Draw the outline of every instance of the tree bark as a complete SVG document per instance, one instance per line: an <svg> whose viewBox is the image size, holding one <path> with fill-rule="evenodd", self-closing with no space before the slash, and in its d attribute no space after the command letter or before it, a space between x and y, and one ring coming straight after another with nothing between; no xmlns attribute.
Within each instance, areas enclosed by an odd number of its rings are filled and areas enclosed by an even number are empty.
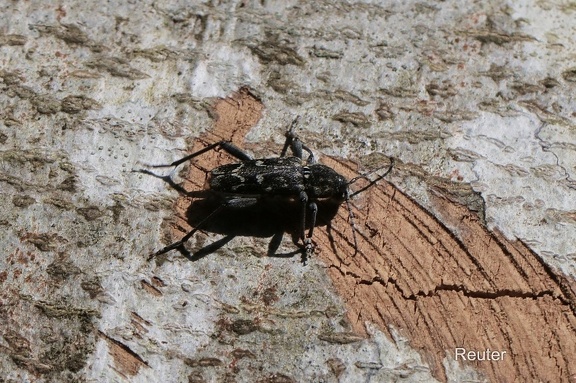
<svg viewBox="0 0 576 383"><path fill-rule="evenodd" d="M103 382L123 380L134 382L466 381L573 381L576 338L575 258L570 239L575 238L575 70L569 52L574 48L572 8L552 2L500 3L341 2L328 0L312 2L225 1L92 3L68 1L56 6L37 1L4 3L1 29L0 218L3 255L0 259L0 380L8 382ZM211 143L228 139L258 157L278 156L287 125L299 114L298 136L324 163L350 179L364 173L373 179L395 161L391 174L352 199L353 226L345 204L330 222L314 229L315 255L303 266L300 257L266 257L269 238L246 237L226 238L203 230L186 245L193 252L218 240L221 248L190 261L175 250L149 261L149 255L190 231L189 207L192 200L156 177L132 171L169 163ZM178 170L154 169L190 190L203 189L209 169L235 160L219 151L207 153ZM289 253L296 248L287 234L278 252ZM350 186L359 190L368 182L362 179Z"/></svg>

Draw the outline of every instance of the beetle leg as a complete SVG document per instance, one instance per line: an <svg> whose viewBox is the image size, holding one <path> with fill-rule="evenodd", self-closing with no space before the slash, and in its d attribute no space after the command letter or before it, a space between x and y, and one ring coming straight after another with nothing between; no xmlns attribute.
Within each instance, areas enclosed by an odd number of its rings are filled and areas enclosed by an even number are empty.
<svg viewBox="0 0 576 383"><path fill-rule="evenodd" d="M285 157L286 154L289 147L291 147L293 139L296 137L295 133L293 132L294 128L297 124L301 116L297 116L292 122L288 130L287 130L285 134L286 140L284 144L284 146L281 152L280 157Z"/></svg>
<svg viewBox="0 0 576 383"><path fill-rule="evenodd" d="M292 138L289 138L287 135L287 138L285 142L284 146L280 154L280 157L284 157L286 156L287 148L291 146Z"/></svg>
<svg viewBox="0 0 576 383"><path fill-rule="evenodd" d="M309 157L307 158L306 163L308 165L314 164L317 162L315 157L313 153L309 148L304 145L302 145L302 149L309 153Z"/></svg>
<svg viewBox="0 0 576 383"><path fill-rule="evenodd" d="M307 146L303 145L301 141L294 132L294 128L297 124L300 118L300 115L294 119L285 135L286 139L284 146L281 152L280 157L285 157L289 146L295 158L296 157L302 159L303 155L303 150L307 152L309 156L306 161L306 164L312 164L317 162L311 150Z"/></svg>
<svg viewBox="0 0 576 383"><path fill-rule="evenodd" d="M299 235L304 244L306 240L305 230L306 226L306 213L308 206L308 197L305 191L301 191L299 196L301 205L301 215L300 230Z"/></svg>
<svg viewBox="0 0 576 383"><path fill-rule="evenodd" d="M314 247L311 238L316 219L317 211L317 206L315 202L308 203L308 197L305 191L300 191L300 201L302 205L301 212L301 226L299 235L304 247L303 262L305 263L306 258L312 254ZM311 221L312 225L309 231L308 235L306 235L305 230L306 230L307 212L309 208L311 211Z"/></svg>
<svg viewBox="0 0 576 383"><path fill-rule="evenodd" d="M313 234L314 227L315 227L318 209L317 205L315 202L311 202L308 204L308 208L310 211L310 223L311 225L307 235L308 238L312 238Z"/></svg>
<svg viewBox="0 0 576 383"><path fill-rule="evenodd" d="M314 249L314 245L312 243L312 237L314 228L316 223L316 219L318 210L317 204L315 202L311 202L308 204L308 208L310 211L310 223L311 225L309 230L307 236L304 241L306 256L312 255Z"/></svg>
<svg viewBox="0 0 576 383"><path fill-rule="evenodd" d="M303 158L303 151L306 151L309 155L306 161L306 164L310 165L316 163L316 160L312 151L308 147L303 144L301 140L298 137L294 137L291 142L290 146L294 157L301 159Z"/></svg>
<svg viewBox="0 0 576 383"><path fill-rule="evenodd" d="M296 157L300 159L302 159L303 154L302 149L303 151L303 146L301 141L298 137L294 137L291 143L290 147L294 157Z"/></svg>
<svg viewBox="0 0 576 383"><path fill-rule="evenodd" d="M216 143L209 145L204 148L200 150L171 163L171 164L154 165L150 166L155 168L164 167L175 167L179 165L211 150L215 150L219 147L224 150L231 155L238 159L242 161L252 160L253 158L248 154L241 149L234 145L228 141L221 141Z"/></svg>

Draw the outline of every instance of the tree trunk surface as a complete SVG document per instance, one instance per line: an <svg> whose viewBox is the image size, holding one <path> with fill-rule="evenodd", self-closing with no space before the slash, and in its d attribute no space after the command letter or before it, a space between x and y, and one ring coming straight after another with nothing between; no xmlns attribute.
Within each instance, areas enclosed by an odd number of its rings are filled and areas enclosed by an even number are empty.
<svg viewBox="0 0 576 383"><path fill-rule="evenodd" d="M576 382L576 254L572 248L576 232L576 121L575 10L569 3L531 0L520 2L345 2L329 1L200 1L92 3L3 2L0 35L0 207L0 382L463 382ZM272 196L262 205L234 208L187 192L206 189L213 168L240 161L222 150L208 151L177 167L152 167L167 164L224 139L256 158L279 157L289 124L300 115L295 132L320 161L348 179L367 175L350 184L351 200L337 208L320 200L312 253L304 263L299 246L300 201ZM155 252L182 238L195 227L200 229L180 248L152 257ZM268 256L270 239L279 246L275 256Z"/></svg>

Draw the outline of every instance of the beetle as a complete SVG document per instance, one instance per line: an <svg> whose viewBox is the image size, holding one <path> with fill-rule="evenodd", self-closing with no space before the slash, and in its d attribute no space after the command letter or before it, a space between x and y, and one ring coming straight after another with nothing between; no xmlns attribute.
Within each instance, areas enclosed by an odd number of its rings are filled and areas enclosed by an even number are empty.
<svg viewBox="0 0 576 383"><path fill-rule="evenodd" d="M211 150L221 149L240 161L219 166L209 171L207 189L196 191L187 191L175 184L169 176L160 177L184 194L203 199L209 198L216 202L211 212L194 224L194 228L181 239L152 254L150 259L174 249L184 250L184 244L199 230L204 228L226 209L232 217L248 212L259 212L255 215L267 214L278 207L286 207L282 213L273 216L274 221L291 218L296 207L296 231L292 241L302 249L303 262L314 250L312 239L314 228L317 224L319 206L328 206L335 207L328 221L335 215L339 206L346 203L353 232L354 248L357 253L356 229L349 200L353 196L367 189L390 172L393 165L392 160L388 170L374 181L364 175L358 176L349 181L343 176L328 166L318 163L311 149L304 145L293 131L300 118L296 118L285 134L286 139L280 156L276 158L254 158L244 151L228 141L219 141L169 164L150 166L154 168L176 167ZM274 235L269 247L268 255L273 255L279 246L284 232L288 226L281 223L276 226L273 221L270 233L264 228L265 236ZM361 178L366 178L371 182L362 189L351 194L349 190L350 185ZM141 169L139 172L155 176L151 171ZM292 151L292 156L287 156L288 149ZM303 160L304 151L309 155ZM226 242L234 236L225 237Z"/></svg>

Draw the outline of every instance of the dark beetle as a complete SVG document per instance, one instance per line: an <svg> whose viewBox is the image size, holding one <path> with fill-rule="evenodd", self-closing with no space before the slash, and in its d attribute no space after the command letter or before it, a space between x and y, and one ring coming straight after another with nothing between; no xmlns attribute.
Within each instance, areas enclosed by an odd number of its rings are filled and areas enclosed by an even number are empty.
<svg viewBox="0 0 576 383"><path fill-rule="evenodd" d="M255 195L267 194L293 196L301 196L306 199L321 198L336 198L345 201L348 188L348 181L343 177L327 166L315 163L303 166L301 157L281 157L279 158L249 160L238 163L219 166L210 172L209 186L212 191L228 194Z"/></svg>
<svg viewBox="0 0 576 383"><path fill-rule="evenodd" d="M347 203L356 248L355 230L352 213L349 204L349 185L364 176L357 177L349 181L330 167L317 163L311 150L300 141L293 131L298 119L295 119L287 131L285 143L279 158L254 159L244 151L227 141L217 142L168 165L157 165L152 167L175 167L208 151L220 148L237 158L240 162L217 167L210 171L207 190L187 192L177 185L168 177L161 177L188 196L203 198L200 202L212 201L212 208L206 216L192 223L194 228L180 240L154 253L151 257L162 254L177 248L186 253L183 244L199 230L207 228L222 215L247 220L246 216L258 216L265 221L260 232L263 236L274 236L269 247L269 255L274 254L280 243L284 232L294 229L293 242L304 249L303 255L304 259L313 252L312 235L317 222L319 207L332 212L328 220L336 214L337 209L343 202ZM219 230L229 235L222 244L218 241L219 247L237 235L246 235L240 228L233 230L229 228ZM387 174L392 169L392 164L386 173L370 183L368 187ZM292 226L279 221L296 221ZM289 147L293 156L285 157ZM303 151L308 152L308 158L303 160ZM139 171L148 174L154 174L146 170Z"/></svg>

